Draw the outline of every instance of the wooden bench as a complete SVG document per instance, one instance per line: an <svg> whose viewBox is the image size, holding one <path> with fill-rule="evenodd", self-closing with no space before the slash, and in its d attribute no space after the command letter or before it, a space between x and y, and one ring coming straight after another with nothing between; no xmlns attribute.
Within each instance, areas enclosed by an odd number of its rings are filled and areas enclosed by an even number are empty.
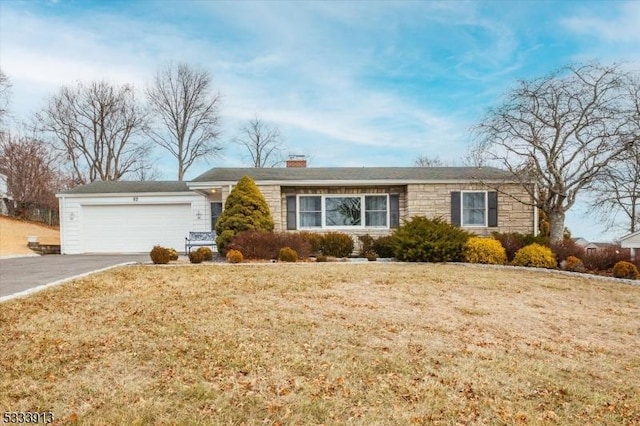
<svg viewBox="0 0 640 426"><path fill-rule="evenodd" d="M190 232L188 237L185 237L185 254L189 253L191 247L195 247L208 246L212 247L212 251L216 253L217 249L215 239L215 232L194 232Z"/></svg>

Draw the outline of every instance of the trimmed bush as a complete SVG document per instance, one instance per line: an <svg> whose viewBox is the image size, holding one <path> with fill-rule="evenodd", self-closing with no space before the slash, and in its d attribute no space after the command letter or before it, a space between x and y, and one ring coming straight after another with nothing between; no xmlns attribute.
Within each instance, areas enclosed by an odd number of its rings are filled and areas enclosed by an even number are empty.
<svg viewBox="0 0 640 426"><path fill-rule="evenodd" d="M368 234L364 235L358 237L358 241L359 239L360 245L358 255L361 257L367 257L367 253L375 253L374 246L375 241L373 237Z"/></svg>
<svg viewBox="0 0 640 426"><path fill-rule="evenodd" d="M175 249L171 248L168 249L170 257L170 261L177 261L179 257L178 253Z"/></svg>
<svg viewBox="0 0 640 426"><path fill-rule="evenodd" d="M150 258L154 264L168 264L171 258L171 255L169 249L156 245L150 252Z"/></svg>
<svg viewBox="0 0 640 426"><path fill-rule="evenodd" d="M317 255L321 253L322 240L323 238L322 234L311 232L304 231L297 234L310 245L311 255Z"/></svg>
<svg viewBox="0 0 640 426"><path fill-rule="evenodd" d="M400 227L396 229L393 235L394 257L401 261L418 262L436 262L459 261L463 259L463 246L472 235L468 232L447 223L442 218L429 219L423 216L417 216L406 222Z"/></svg>
<svg viewBox="0 0 640 426"><path fill-rule="evenodd" d="M322 255L318 255L316 258L316 262L328 262L328 256Z"/></svg>
<svg viewBox="0 0 640 426"><path fill-rule="evenodd" d="M475 237L471 237L466 243L464 247L464 256L466 261L470 263L493 264L505 264L507 261L506 251L500 242L492 238Z"/></svg>
<svg viewBox="0 0 640 426"><path fill-rule="evenodd" d="M368 261L375 261L377 260L377 256L375 252L371 251L365 253L365 257L366 257Z"/></svg>
<svg viewBox="0 0 640 426"><path fill-rule="evenodd" d="M351 255L354 249L354 243L351 237L345 233L335 232L330 232L323 235L321 243L321 253L327 256L340 257L347 257Z"/></svg>
<svg viewBox="0 0 640 426"><path fill-rule="evenodd" d="M513 261L516 252L526 246L535 243L542 245L548 245L548 237L540 235L536 236L532 234L524 234L515 232L505 233L493 232L492 234L493 238L499 241L505 249L508 262Z"/></svg>
<svg viewBox="0 0 640 426"><path fill-rule="evenodd" d="M201 253L204 261L212 261L213 259L213 251L208 247L199 247L197 251Z"/></svg>
<svg viewBox="0 0 640 426"><path fill-rule="evenodd" d="M557 265L555 256L551 249L536 243L525 246L517 251L512 263L517 266L522 266L553 269Z"/></svg>
<svg viewBox="0 0 640 426"><path fill-rule="evenodd" d="M637 267L633 264L629 262L625 261L618 261L614 266L612 272L614 277L617 278L632 279L634 280L638 278L639 274Z"/></svg>
<svg viewBox="0 0 640 426"><path fill-rule="evenodd" d="M573 257L580 259L584 258L585 252L584 248L576 244L571 238L566 238L561 241L557 243L550 243L549 245L552 250L556 256L558 264L563 260Z"/></svg>
<svg viewBox="0 0 640 426"><path fill-rule="evenodd" d="M205 258L205 256L204 252L199 249L197 250L191 251L188 253L188 257L191 263L196 264L202 263Z"/></svg>
<svg viewBox="0 0 640 426"><path fill-rule="evenodd" d="M225 254L233 238L241 232L254 230L263 231L272 231L274 228L274 224L268 204L253 180L247 176L243 176L232 190L226 200L224 209L219 218L216 224L215 229L217 235L216 242L218 249L221 253Z"/></svg>
<svg viewBox="0 0 640 426"><path fill-rule="evenodd" d="M281 232L251 231L246 231L237 235L231 242L228 247L242 252L246 259L266 260L277 259L279 251L284 247L288 247L294 250L298 254L299 258L305 259L309 257L311 253L311 246L302 235L297 233Z"/></svg>
<svg viewBox="0 0 640 426"><path fill-rule="evenodd" d="M582 261L578 257L572 256L568 256L565 260L560 263L560 266L563 270L575 272L586 272L586 269Z"/></svg>
<svg viewBox="0 0 640 426"><path fill-rule="evenodd" d="M280 261L287 262L297 262L298 260L298 256L297 252L289 247L284 247L279 250L278 257L279 262Z"/></svg>
<svg viewBox="0 0 640 426"><path fill-rule="evenodd" d="M394 251L393 240L392 236L384 236L376 239L373 244L375 253L382 258L394 258Z"/></svg>
<svg viewBox="0 0 640 426"><path fill-rule="evenodd" d="M227 251L226 258L229 263L234 263L234 264L243 262L244 258L241 252L237 250L233 249L231 249Z"/></svg>

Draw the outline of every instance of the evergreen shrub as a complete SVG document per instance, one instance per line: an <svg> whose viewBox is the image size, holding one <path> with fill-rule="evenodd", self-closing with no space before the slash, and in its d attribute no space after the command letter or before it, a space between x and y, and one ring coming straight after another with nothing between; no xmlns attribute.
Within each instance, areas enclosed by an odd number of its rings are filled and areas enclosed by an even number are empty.
<svg viewBox="0 0 640 426"><path fill-rule="evenodd" d="M393 236L394 257L400 261L419 262L437 262L460 261L464 258L463 251L464 245L471 236L468 232L447 223L442 218L429 219L423 216L418 216L412 218L394 231Z"/></svg>
<svg viewBox="0 0 640 426"><path fill-rule="evenodd" d="M614 277L617 278L632 279L634 280L638 278L639 274L637 267L633 264L629 262L625 261L618 261L614 266L612 272Z"/></svg>
<svg viewBox="0 0 640 426"><path fill-rule="evenodd" d="M177 261L179 257L178 253L176 250L172 248L168 248L169 253L170 257L169 261Z"/></svg>
<svg viewBox="0 0 640 426"><path fill-rule="evenodd" d="M237 250L233 249L231 249L227 251L226 258L229 263L234 263L234 264L243 262L244 258L241 252Z"/></svg>
<svg viewBox="0 0 640 426"><path fill-rule="evenodd" d="M156 244L150 252L150 258L154 264L168 264L171 258L170 250Z"/></svg>
<svg viewBox="0 0 640 426"><path fill-rule="evenodd" d="M517 266L522 266L551 269L555 268L557 264L555 256L550 248L536 243L533 243L522 248L516 252L512 263Z"/></svg>
<svg viewBox="0 0 640 426"><path fill-rule="evenodd" d="M213 259L213 251L208 247L199 247L197 251L201 253L204 261L212 261Z"/></svg>
<svg viewBox="0 0 640 426"><path fill-rule="evenodd" d="M274 228L274 224L268 204L253 180L247 176L243 176L232 190L226 200L224 208L216 224L215 229L217 235L216 242L219 251L224 254L227 252L228 246L235 236L241 232L254 230L265 231L272 231Z"/></svg>
<svg viewBox="0 0 640 426"><path fill-rule="evenodd" d="M394 258L394 251L393 240L392 236L384 236L376 239L373 244L375 253L382 258Z"/></svg>
<svg viewBox="0 0 640 426"><path fill-rule="evenodd" d="M575 256L568 256L565 260L560 263L560 266L563 270L575 272L586 272L586 269L581 259Z"/></svg>
<svg viewBox="0 0 640 426"><path fill-rule="evenodd" d="M193 250L188 253L188 257L191 263L196 264L202 263L205 259L205 255L204 252L199 249L197 250Z"/></svg>
<svg viewBox="0 0 640 426"><path fill-rule="evenodd" d="M278 259L279 261L288 262L297 262L298 260L298 256L297 252L289 247L284 247L279 250L278 255Z"/></svg>
<svg viewBox="0 0 640 426"><path fill-rule="evenodd" d="M326 256L330 256L342 258L350 256L354 250L354 243L352 238L348 234L337 232L330 232L322 235L321 248L321 252Z"/></svg>
<svg viewBox="0 0 640 426"><path fill-rule="evenodd" d="M498 240L492 238L478 237L471 237L466 243L464 247L464 256L466 261L470 263L493 264L505 264L507 261L506 251L502 245Z"/></svg>

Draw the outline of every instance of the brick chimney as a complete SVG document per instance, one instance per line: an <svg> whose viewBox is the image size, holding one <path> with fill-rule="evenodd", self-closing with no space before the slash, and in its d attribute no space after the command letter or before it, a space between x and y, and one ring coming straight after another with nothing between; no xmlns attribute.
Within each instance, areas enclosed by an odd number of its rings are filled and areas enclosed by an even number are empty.
<svg viewBox="0 0 640 426"><path fill-rule="evenodd" d="M303 155L289 155L289 159L287 160L286 161L286 167L289 168L306 168L307 166L307 161L305 156Z"/></svg>

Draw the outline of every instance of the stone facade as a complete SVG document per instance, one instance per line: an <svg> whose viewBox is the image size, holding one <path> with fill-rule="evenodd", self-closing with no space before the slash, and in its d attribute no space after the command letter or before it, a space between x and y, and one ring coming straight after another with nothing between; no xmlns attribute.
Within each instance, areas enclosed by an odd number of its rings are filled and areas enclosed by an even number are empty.
<svg viewBox="0 0 640 426"><path fill-rule="evenodd" d="M425 216L430 218L441 217L451 224L451 192L458 191L483 191L492 190L479 183L462 184L458 183L444 183L440 184L413 184L407 185L407 203L404 217L401 210L401 217L406 219L416 216ZM498 190L498 227L464 227L469 231L479 235L488 235L494 232L511 232L534 233L534 206L524 204L516 200L528 201L530 197L522 186L518 184L502 184Z"/></svg>
<svg viewBox="0 0 640 426"><path fill-rule="evenodd" d="M441 217L451 224L451 191L483 191L492 190L479 183L425 183L417 184L386 186L359 186L349 187L311 186L307 187L268 185L258 185L270 208L274 219L275 231L286 231L286 197L291 195L312 194L399 194L400 222L415 216L425 216L430 218ZM534 233L534 207L517 201L531 199L526 191L518 184L502 184L498 190L498 227L464 227L469 231L479 235L488 235L494 232L509 232ZM374 236L390 235L392 229L360 228L347 231L355 237L367 234ZM229 188L222 188L222 199L224 203L229 192ZM330 230L324 229L316 232L330 232Z"/></svg>

